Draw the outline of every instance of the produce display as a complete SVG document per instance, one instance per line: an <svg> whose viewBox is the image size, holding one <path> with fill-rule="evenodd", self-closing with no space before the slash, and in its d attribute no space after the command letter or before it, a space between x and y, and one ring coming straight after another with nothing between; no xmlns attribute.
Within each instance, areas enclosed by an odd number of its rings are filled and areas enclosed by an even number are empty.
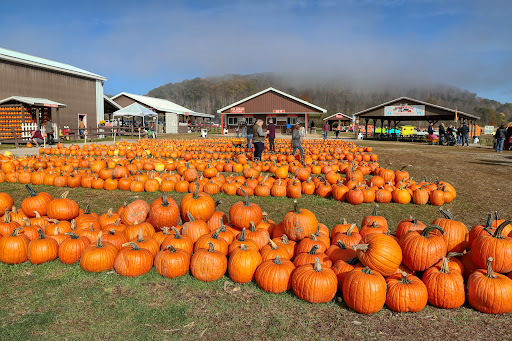
<svg viewBox="0 0 512 341"><path fill-rule="evenodd" d="M419 205L430 204L440 206L455 199L456 191L449 183L442 181L414 181L404 168L397 170L388 169L379 165L377 156L370 147L362 147L340 140L304 140L305 158L300 161L300 155L292 156L288 140L275 140L277 153L264 152L262 161L252 161L252 153L246 153L246 149L235 144L236 140L220 139L203 140L140 140L134 143L123 142L112 145L86 145L81 148L76 145L65 146L60 144L55 148L41 148L39 156L21 157L3 157L0 175L0 181L27 183L60 187L78 187L109 190L122 190L136 192L194 192L197 186L199 193L236 195L288 197L296 199L304 195L314 195L355 204L378 202L383 203L393 202L403 204L413 203Z"/></svg>
<svg viewBox="0 0 512 341"><path fill-rule="evenodd" d="M58 199L45 192L37 193L27 185L30 195L20 203L21 209L15 209L13 198L7 193L0 193L1 220L0 225L0 261L7 264L18 264L28 261L34 264L57 261L67 264L79 263L83 271L96 272L111 270L122 276L142 276L153 268L162 276L170 279L190 274L200 281L211 282L228 275L232 281L241 284L255 281L261 289L275 294L293 290L297 298L313 303L330 302L337 294L354 311L364 314L374 314L385 306L396 312L418 312L428 304L445 309L455 309L467 302L476 310L491 314L510 313L512 309L512 222L490 215L485 223L469 230L463 222L456 220L450 212L442 209L429 225L413 219L405 219L396 227L397 235L391 234L386 218L379 215L376 209L363 218L361 224L343 221L332 227L322 224L316 214L300 205L300 200L290 204L289 211L280 222L275 222L256 204L251 202L246 190L241 190L244 198L230 207L228 214L216 210L215 203L208 193L200 193L197 182L194 192L183 197L179 204L165 192L151 204L136 198L122 207L109 209L105 212L92 212L87 208L83 211L66 191Z"/></svg>

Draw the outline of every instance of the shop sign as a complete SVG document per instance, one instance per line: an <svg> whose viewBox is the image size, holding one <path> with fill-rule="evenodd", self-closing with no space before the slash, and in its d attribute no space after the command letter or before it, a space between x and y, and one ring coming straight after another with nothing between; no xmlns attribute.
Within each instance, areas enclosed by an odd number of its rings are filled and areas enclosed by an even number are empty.
<svg viewBox="0 0 512 341"><path fill-rule="evenodd" d="M230 109L230 113L245 113L245 107L233 107L231 108Z"/></svg>

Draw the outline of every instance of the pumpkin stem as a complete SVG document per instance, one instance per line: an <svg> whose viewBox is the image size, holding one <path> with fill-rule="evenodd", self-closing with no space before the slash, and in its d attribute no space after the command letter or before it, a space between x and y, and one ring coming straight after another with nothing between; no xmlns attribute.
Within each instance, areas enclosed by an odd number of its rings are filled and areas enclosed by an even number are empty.
<svg viewBox="0 0 512 341"><path fill-rule="evenodd" d="M366 267L360 271L364 272L362 273L368 274L372 274L372 272L370 268L368 267Z"/></svg>
<svg viewBox="0 0 512 341"><path fill-rule="evenodd" d="M249 230L252 232L256 232L256 227L253 221L250 221L250 225Z"/></svg>
<svg viewBox="0 0 512 341"><path fill-rule="evenodd" d="M22 220L24 223L23 227L24 226L29 226L31 225L30 221L28 217L23 217Z"/></svg>
<svg viewBox="0 0 512 341"><path fill-rule="evenodd" d="M317 239L316 235L312 233L311 236L311 238L313 241L317 241Z"/></svg>
<svg viewBox="0 0 512 341"><path fill-rule="evenodd" d="M507 219L498 226L495 231L494 236L495 238L504 239L504 238L502 235L503 229L508 225L512 222L511 221Z"/></svg>
<svg viewBox="0 0 512 341"><path fill-rule="evenodd" d="M165 250L168 250L173 253L178 251L171 245L167 245L165 248Z"/></svg>
<svg viewBox="0 0 512 341"><path fill-rule="evenodd" d="M90 204L87 204L85 211L84 209L84 214L90 214L91 212L91 208Z"/></svg>
<svg viewBox="0 0 512 341"><path fill-rule="evenodd" d="M215 209L224 202L220 201L222 200L218 200L214 202L215 206Z"/></svg>
<svg viewBox="0 0 512 341"><path fill-rule="evenodd" d="M444 219L454 220L453 214L450 211L446 210L444 210L441 206L440 210L441 214L446 218Z"/></svg>
<svg viewBox="0 0 512 341"><path fill-rule="evenodd" d="M373 208L372 213L371 215L373 216L377 216L377 212L378 206L376 203Z"/></svg>
<svg viewBox="0 0 512 341"><path fill-rule="evenodd" d="M167 199L167 195L164 191L162 194L162 202L161 206L163 207L167 207L169 206L168 197Z"/></svg>
<svg viewBox="0 0 512 341"><path fill-rule="evenodd" d="M369 248L369 244L356 244L358 245L353 245L352 248L354 250L360 250L364 252L366 252Z"/></svg>
<svg viewBox="0 0 512 341"><path fill-rule="evenodd" d="M68 194L69 194L69 191L64 191L66 192L62 193L61 197L62 199L66 199Z"/></svg>
<svg viewBox="0 0 512 341"><path fill-rule="evenodd" d="M177 228L173 226L174 227L171 227L172 230L175 234L175 239L181 239L182 237L180 233Z"/></svg>
<svg viewBox="0 0 512 341"><path fill-rule="evenodd" d="M337 240L338 247L341 249L348 249L346 245L347 244L344 244L341 240Z"/></svg>
<svg viewBox="0 0 512 341"><path fill-rule="evenodd" d="M398 280L399 283L406 284L410 284L412 280L408 279L408 274L406 272L402 272L401 274L402 276L400 280Z"/></svg>
<svg viewBox="0 0 512 341"><path fill-rule="evenodd" d="M170 228L166 226L165 225L162 229L162 234L165 235L170 235L169 230Z"/></svg>
<svg viewBox="0 0 512 341"><path fill-rule="evenodd" d="M301 211L299 207L298 208L298 204L297 200L294 200L294 213L301 213Z"/></svg>
<svg viewBox="0 0 512 341"><path fill-rule="evenodd" d="M141 242L145 241L144 239L143 232L143 228L140 228L138 231L138 237L137 242Z"/></svg>
<svg viewBox="0 0 512 341"><path fill-rule="evenodd" d="M191 213L189 212L187 212L187 216L190 222L191 221L195 221L195 220Z"/></svg>
<svg viewBox="0 0 512 341"><path fill-rule="evenodd" d="M214 246L213 243L212 243L209 241L207 241L209 248L208 246L208 251L211 252L215 252Z"/></svg>
<svg viewBox="0 0 512 341"><path fill-rule="evenodd" d="M309 254L316 254L316 252L319 248L319 246L318 245L314 245L308 253Z"/></svg>
<svg viewBox="0 0 512 341"><path fill-rule="evenodd" d="M282 243L285 244L289 244L289 239L286 234L283 234L282 238L280 239L282 239Z"/></svg>
<svg viewBox="0 0 512 341"><path fill-rule="evenodd" d="M486 262L487 268L487 272L486 276L489 278L493 279L497 277L494 273L491 265L493 260L493 258L491 257L489 257Z"/></svg>
<svg viewBox="0 0 512 341"><path fill-rule="evenodd" d="M274 249L274 250L278 248L278 246L275 242L270 239L269 240L269 244L270 244L272 249Z"/></svg>
<svg viewBox="0 0 512 341"><path fill-rule="evenodd" d="M322 271L322 267L318 257L315 257L314 267L313 265L313 267L316 272L318 272Z"/></svg>
<svg viewBox="0 0 512 341"><path fill-rule="evenodd" d="M113 213L113 208L109 208L107 212L107 217L112 217Z"/></svg>
<svg viewBox="0 0 512 341"><path fill-rule="evenodd" d="M274 261L273 260L274 264L281 265L282 263L282 261L281 261L279 256L277 255L276 254Z"/></svg>
<svg viewBox="0 0 512 341"><path fill-rule="evenodd" d="M248 248L245 244L241 244L240 247L241 250L246 251L248 250Z"/></svg>
<svg viewBox="0 0 512 341"><path fill-rule="evenodd" d="M24 228L23 227L19 227L15 229L14 229L10 236L18 236L20 231Z"/></svg>
<svg viewBox="0 0 512 341"><path fill-rule="evenodd" d="M344 225L348 224L347 220L345 219L347 218L343 218L342 224Z"/></svg>
<svg viewBox="0 0 512 341"><path fill-rule="evenodd" d="M111 235L114 235L116 233L115 229L111 228L110 228L108 233Z"/></svg>
<svg viewBox="0 0 512 341"><path fill-rule="evenodd" d="M346 263L350 265L354 265L358 263L359 262L359 258L355 257L356 258L353 258L346 262Z"/></svg>
<svg viewBox="0 0 512 341"><path fill-rule="evenodd" d="M198 199L199 197L199 187L200 187L198 182L195 179L194 181L194 185L195 183L196 187L194 191L193 197L194 199Z"/></svg>
<svg viewBox="0 0 512 341"><path fill-rule="evenodd" d="M243 228L240 234L240 236L238 240L241 241L246 241L246 236L245 238L246 233L246 229L244 228Z"/></svg>
<svg viewBox="0 0 512 341"><path fill-rule="evenodd" d="M25 186L31 197L37 196L39 194L27 184Z"/></svg>
<svg viewBox="0 0 512 341"><path fill-rule="evenodd" d="M214 239L218 239L219 237L219 233L220 235L221 229L219 228L212 234L211 238Z"/></svg>
<svg viewBox="0 0 512 341"><path fill-rule="evenodd" d="M461 253L455 252L451 252L449 253L445 256L449 259L451 259L453 257L459 257L464 255Z"/></svg>
<svg viewBox="0 0 512 341"><path fill-rule="evenodd" d="M103 232L101 231L100 231L97 236L96 244L96 248L97 246L98 248L103 247L103 243L102 245L101 240Z"/></svg>
<svg viewBox="0 0 512 341"><path fill-rule="evenodd" d="M356 226L356 224L353 224L347 229L346 234L348 236L350 236L354 230Z"/></svg>
<svg viewBox="0 0 512 341"><path fill-rule="evenodd" d="M66 232L65 234L70 236L72 240L73 239L78 239L79 237L78 235L73 232Z"/></svg>
<svg viewBox="0 0 512 341"><path fill-rule="evenodd" d="M11 217L10 212L6 207L4 217L4 223L10 223L11 221Z"/></svg>
<svg viewBox="0 0 512 341"><path fill-rule="evenodd" d="M38 227L37 231L39 235L40 240L41 239L45 239L45 236L43 231L39 228Z"/></svg>
<svg viewBox="0 0 512 341"><path fill-rule="evenodd" d="M140 250L139 246L134 242L128 242L123 244L122 243L122 247L124 247L131 246L133 250Z"/></svg>
<svg viewBox="0 0 512 341"><path fill-rule="evenodd" d="M442 265L440 271L442 273L450 273L449 268L449 258L445 257L443 257L443 260Z"/></svg>
<svg viewBox="0 0 512 341"><path fill-rule="evenodd" d="M35 218L41 218L41 214L40 216L39 212L35 211L32 212L35 214Z"/></svg>
<svg viewBox="0 0 512 341"><path fill-rule="evenodd" d="M436 225L430 225L423 230L420 235L426 238L428 238L431 231L435 229L439 230L444 236L445 234L445 232L440 226Z"/></svg>

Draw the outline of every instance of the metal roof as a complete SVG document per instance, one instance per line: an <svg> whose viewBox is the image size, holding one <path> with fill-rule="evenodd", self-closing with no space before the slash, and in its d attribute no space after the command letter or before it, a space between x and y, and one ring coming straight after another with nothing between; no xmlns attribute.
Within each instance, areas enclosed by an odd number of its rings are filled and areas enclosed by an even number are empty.
<svg viewBox="0 0 512 341"><path fill-rule="evenodd" d="M121 109L114 112L112 116L134 116L141 117L154 116L158 116L158 114L141 105L137 103L133 103Z"/></svg>
<svg viewBox="0 0 512 341"><path fill-rule="evenodd" d="M38 106L55 107L62 108L66 107L66 104L64 104L50 100L41 98L26 97L18 96L11 96L11 97L1 100L0 99L0 104L6 103L9 102L18 102L33 106L34 105Z"/></svg>
<svg viewBox="0 0 512 341"><path fill-rule="evenodd" d="M378 108L382 107L387 106L387 105L398 101L405 100L416 102L421 104L426 105L433 107L450 112L457 113L457 115L459 115L478 120L480 118L476 116L468 114L464 112L453 109L448 108L433 104L419 100L410 98L403 96L405 97L400 97L395 99L361 111L354 114L354 116L358 116Z"/></svg>
<svg viewBox="0 0 512 341"><path fill-rule="evenodd" d="M115 102L110 98L108 96L104 95L104 100L119 110L123 108L122 106Z"/></svg>
<svg viewBox="0 0 512 341"><path fill-rule="evenodd" d="M113 100L123 95L132 99L136 101L144 104L159 111L166 112L170 112L180 114L187 114L191 116L211 118L215 117L214 115L202 113L198 113L165 99L156 98L152 97L139 95L123 92L111 98Z"/></svg>
<svg viewBox="0 0 512 341"><path fill-rule="evenodd" d="M2 48L0 48L0 59L22 64L29 65L42 68L71 74L83 77L90 78L103 81L108 80L104 77L79 68L66 64L38 57L33 56L26 54Z"/></svg>
<svg viewBox="0 0 512 341"><path fill-rule="evenodd" d="M338 113L334 114L323 119L324 121L327 120L328 120L338 115L340 115L344 117L349 120L352 120L353 118L347 115L341 113Z"/></svg>
<svg viewBox="0 0 512 341"><path fill-rule="evenodd" d="M316 109L326 114L327 110L317 106L286 93L271 87L270 87L268 88L234 103L227 106L216 111L220 114L223 111L228 109L241 103L242 103L259 96L267 92L272 91L273 91L284 96L289 98L293 100Z"/></svg>

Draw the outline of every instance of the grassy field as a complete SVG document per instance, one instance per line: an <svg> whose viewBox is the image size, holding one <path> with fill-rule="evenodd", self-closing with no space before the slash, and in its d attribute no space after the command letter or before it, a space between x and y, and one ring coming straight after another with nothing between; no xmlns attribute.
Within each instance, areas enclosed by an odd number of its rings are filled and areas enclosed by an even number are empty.
<svg viewBox="0 0 512 341"><path fill-rule="evenodd" d="M512 315L492 316L479 313L467 305L455 310L444 310L428 306L421 313L411 314L395 313L386 308L372 316L361 315L349 310L338 295L331 303L314 305L300 300L291 292L275 295L264 292L253 282L245 285L234 284L227 276L214 283L203 283L188 275L175 279L166 279L157 274L154 269L139 278L124 278L112 272L92 274L82 271L78 265L67 266L57 261L36 266L29 263L13 266L0 264L0 296L3 302L0 312L0 340L53 340L58 339L89 340L156 339L163 340L186 339L248 339L252 340L281 339L410 339L414 338L481 339L491 336L498 340L512 339L512 333L508 327L512 321ZM512 188L512 153L495 154L490 149L443 147L389 142L381 143L364 141L364 145L371 145L379 156L379 162L395 169L408 164L412 176L417 179L438 177L453 184L458 191L457 200L446 206L469 227L484 222L487 213L498 209L503 217L512 218L511 198ZM331 227L343 218L358 225L373 205L354 206L316 197L304 197L299 200L301 206L311 209L318 216L320 221ZM95 212L103 213L110 207L117 207L131 197L132 193L72 189L69 196L83 207L89 202ZM388 204L381 206L381 214L388 218L392 231L399 221L412 214L426 224L439 217L438 208L429 205L423 206ZM253 198L275 220L280 220L293 204L287 198ZM1 183L0 191L11 193L18 205L26 195L22 185ZM240 198L217 195L215 199L222 199L225 203L219 208L225 211ZM45 190L55 196L65 190L35 185L37 191ZM158 193L142 193L140 197L150 202L157 197ZM172 193L178 203L183 195Z"/></svg>

